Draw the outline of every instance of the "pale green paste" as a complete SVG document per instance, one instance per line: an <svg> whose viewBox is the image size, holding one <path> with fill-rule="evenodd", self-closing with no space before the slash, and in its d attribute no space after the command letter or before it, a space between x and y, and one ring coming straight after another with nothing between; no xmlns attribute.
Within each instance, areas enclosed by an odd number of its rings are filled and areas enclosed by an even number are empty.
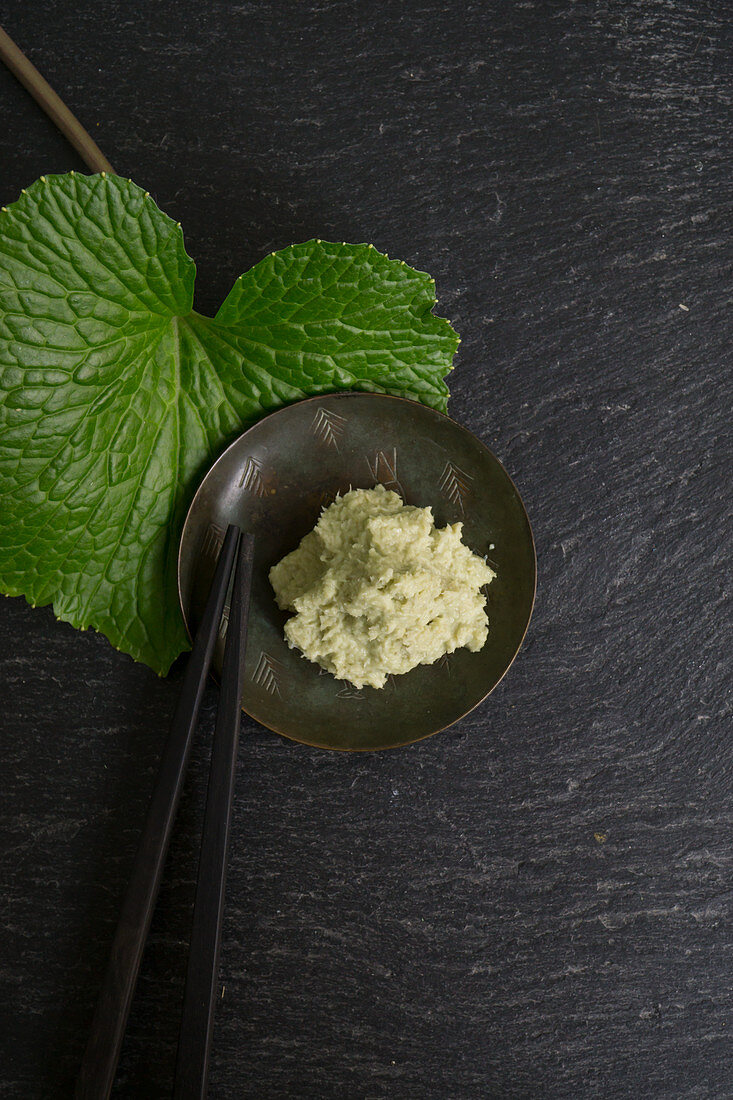
<svg viewBox="0 0 733 1100"><path fill-rule="evenodd" d="M314 530L303 538L298 548L272 568L269 575L280 608L296 612L284 625L287 643L337 677L357 686L383 687L389 674L402 674L420 664L429 664L463 646L478 652L487 640L488 624L483 589L496 575L483 559L461 543L462 523L436 529L431 509L406 506L396 493L379 486L369 490L351 490L324 509Z"/></svg>

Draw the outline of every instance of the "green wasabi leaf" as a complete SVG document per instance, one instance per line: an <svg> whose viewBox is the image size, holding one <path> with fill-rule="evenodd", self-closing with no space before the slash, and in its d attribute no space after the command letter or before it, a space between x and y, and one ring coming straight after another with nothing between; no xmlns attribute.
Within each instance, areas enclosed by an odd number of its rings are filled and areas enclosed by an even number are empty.
<svg viewBox="0 0 733 1100"><path fill-rule="evenodd" d="M227 441L264 413L305 396L348 388L393 393L445 410L448 392L444 381L459 339L448 322L431 314L435 299L433 280L367 246L311 241L271 254L238 280L213 320L192 311L195 265L185 252L182 230L136 184L118 177L70 175L42 177L0 214L0 586L7 595L25 595L33 605L52 604L58 618L103 632L113 645L163 674L187 644L176 593L176 553L183 516L198 479Z"/></svg>

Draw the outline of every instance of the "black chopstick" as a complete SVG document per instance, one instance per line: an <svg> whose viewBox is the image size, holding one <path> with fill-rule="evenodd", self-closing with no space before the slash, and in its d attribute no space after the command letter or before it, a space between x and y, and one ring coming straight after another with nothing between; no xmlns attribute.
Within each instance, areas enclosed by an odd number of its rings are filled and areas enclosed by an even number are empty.
<svg viewBox="0 0 733 1100"><path fill-rule="evenodd" d="M156 900L207 677L210 667L230 578L241 541L241 529L231 524L225 535L201 623L196 635L159 771L126 895L123 903L76 1088L76 1100L106 1100L111 1091L140 963Z"/></svg>
<svg viewBox="0 0 733 1100"><path fill-rule="evenodd" d="M218 963L225 890L229 831L238 745L247 625L252 573L254 542L252 535L244 534L235 566L234 586L226 638L219 703L212 751L187 973L178 1049L173 1100L202 1100L206 1096L209 1056L218 982Z"/></svg>

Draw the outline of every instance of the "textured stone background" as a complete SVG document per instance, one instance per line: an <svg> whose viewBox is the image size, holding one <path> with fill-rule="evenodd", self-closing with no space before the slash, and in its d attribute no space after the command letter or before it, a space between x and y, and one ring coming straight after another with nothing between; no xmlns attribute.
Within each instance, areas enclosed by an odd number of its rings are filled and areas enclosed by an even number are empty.
<svg viewBox="0 0 733 1100"><path fill-rule="evenodd" d="M440 309L462 333L450 411L493 448L515 478L534 525L539 559L539 599L528 639L510 674L479 711L443 735L402 751L353 758L295 746L244 723L210 1095L258 1100L483 1100L487 1097L733 1097L729 605L731 424L731 51L726 3L660 0L567 2L231 3L9 0L1 20L86 123L118 170L144 184L183 228L199 268L198 309L213 312L237 275L271 249L313 236L366 241L436 276ZM1 604L0 1096L29 1100L69 1096L181 671L162 682L94 636L55 622L52 614L12 599ZM212 691L131 1019L115 1095L134 1099L166 1096L172 1072L205 768L216 697ZM43 173L83 167L13 79L0 71L0 202Z"/></svg>

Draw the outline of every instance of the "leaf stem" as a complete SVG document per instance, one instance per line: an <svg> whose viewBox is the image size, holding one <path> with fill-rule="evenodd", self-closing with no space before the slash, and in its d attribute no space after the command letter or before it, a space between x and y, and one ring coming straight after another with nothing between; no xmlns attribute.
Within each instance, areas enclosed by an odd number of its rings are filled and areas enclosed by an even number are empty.
<svg viewBox="0 0 733 1100"><path fill-rule="evenodd" d="M86 130L25 55L0 26L0 58L41 107L77 151L87 166L94 172L106 172L114 175L114 169Z"/></svg>

